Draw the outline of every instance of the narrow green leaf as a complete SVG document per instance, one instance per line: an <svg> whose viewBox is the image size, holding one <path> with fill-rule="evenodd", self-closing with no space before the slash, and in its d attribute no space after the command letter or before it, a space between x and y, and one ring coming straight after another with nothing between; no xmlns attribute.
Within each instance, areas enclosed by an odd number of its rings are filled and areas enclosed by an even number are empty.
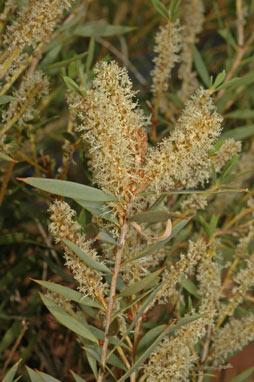
<svg viewBox="0 0 254 382"><path fill-rule="evenodd" d="M197 298L201 298L200 297L198 293L198 290L196 286L191 280L187 279L186 279L183 284L183 288L186 290L195 297Z"/></svg>
<svg viewBox="0 0 254 382"><path fill-rule="evenodd" d="M150 211L155 210L160 206L164 199L165 199L166 195L160 195L159 197L152 205L149 209Z"/></svg>
<svg viewBox="0 0 254 382"><path fill-rule="evenodd" d="M63 76L63 79L68 89L69 89L81 95L83 95L83 94L80 88L76 83L76 82L69 77L67 76Z"/></svg>
<svg viewBox="0 0 254 382"><path fill-rule="evenodd" d="M109 201L116 201L117 199L113 195L109 195L98 189L92 187L69 181L53 179L43 178L27 177L29 178L18 178L18 179L32 186L48 192L54 194L62 196L68 197L75 200L77 199L97 202L98 201L102 202Z"/></svg>
<svg viewBox="0 0 254 382"><path fill-rule="evenodd" d="M245 125L247 126L242 126L225 132L225 133L222 134L221 139L233 138L236 140L241 140L250 137L254 135L254 125Z"/></svg>
<svg viewBox="0 0 254 382"><path fill-rule="evenodd" d="M91 369L92 370L95 377L97 379L98 372L97 369L97 363L95 359L87 352L86 354L89 365Z"/></svg>
<svg viewBox="0 0 254 382"><path fill-rule="evenodd" d="M7 161L16 162L18 161L16 161L12 158L9 156L5 154L0 152L0 159Z"/></svg>
<svg viewBox="0 0 254 382"><path fill-rule="evenodd" d="M118 382L122 382L126 380L130 375L140 367L153 351L156 347L166 335L168 335L173 332L177 329L191 322L196 320L202 316L202 314L198 314L200 315L197 315L180 320L177 324L171 326L167 326L166 328L155 340L142 354L136 361L133 365L118 381Z"/></svg>
<svg viewBox="0 0 254 382"><path fill-rule="evenodd" d="M242 86L248 85L246 86L248 86L253 84L254 82L254 71L251 71L246 74L239 78L238 77L238 82L240 82L236 84L238 85L238 84Z"/></svg>
<svg viewBox="0 0 254 382"><path fill-rule="evenodd" d="M169 7L169 10L170 18L174 20L178 18L179 17L178 12L179 6L180 8L181 0L171 0Z"/></svg>
<svg viewBox="0 0 254 382"><path fill-rule="evenodd" d="M0 353L2 352L6 349L15 341L19 334L21 330L21 327L22 325L20 321L15 321L9 329L4 334L0 343Z"/></svg>
<svg viewBox="0 0 254 382"><path fill-rule="evenodd" d="M167 19L169 18L169 15L167 9L163 3L159 0L151 0L156 10L159 14Z"/></svg>
<svg viewBox="0 0 254 382"><path fill-rule="evenodd" d="M182 220L173 227L171 234L167 239L163 240L160 241L155 244L153 244L148 247L142 251L136 254L132 257L123 263L125 264L131 261L133 261L140 258L150 254L162 247L172 239L181 229L185 227L185 225L189 222L189 218L188 220Z"/></svg>
<svg viewBox="0 0 254 382"><path fill-rule="evenodd" d="M166 323L161 325L158 325L158 326L148 331L141 339L139 343L136 351L136 355L135 359L137 360L140 356L155 340L167 327Z"/></svg>
<svg viewBox="0 0 254 382"><path fill-rule="evenodd" d="M128 33L136 29L135 27L124 26L118 25L110 25L106 24L102 25L100 24L96 24L98 25L81 25L74 29L73 35L85 37L92 37L105 36L103 37L122 34Z"/></svg>
<svg viewBox="0 0 254 382"><path fill-rule="evenodd" d="M241 78L236 77L224 83L216 88L216 91L218 91L222 89L226 89L232 87L236 85L240 85L241 83Z"/></svg>
<svg viewBox="0 0 254 382"><path fill-rule="evenodd" d="M32 382L45 382L37 372L33 370L26 366L26 369L28 374L31 381Z"/></svg>
<svg viewBox="0 0 254 382"><path fill-rule="evenodd" d="M58 379L56 379L56 378L49 375L43 372L36 370L36 373L40 376L42 381L45 382L62 382Z"/></svg>
<svg viewBox="0 0 254 382"><path fill-rule="evenodd" d="M128 310L134 305L145 297L152 292L149 290L146 291L133 300L128 304L124 305L122 308L115 312L112 316L112 322L118 316L124 312Z"/></svg>
<svg viewBox="0 0 254 382"><path fill-rule="evenodd" d="M1 95L0 98L0 105L6 104L13 100L17 99L16 98L12 96L6 95Z"/></svg>
<svg viewBox="0 0 254 382"><path fill-rule="evenodd" d="M165 221L169 219L171 215L167 211L161 210L151 210L140 213L139 213L131 217L129 220L132 221L139 223L140 223L147 222L145 223L152 222L156 222Z"/></svg>
<svg viewBox="0 0 254 382"><path fill-rule="evenodd" d="M20 360L15 363L6 374L2 381L3 382L13 382L14 377L20 364L22 360L21 358Z"/></svg>
<svg viewBox="0 0 254 382"><path fill-rule="evenodd" d="M196 47L193 44L192 50L194 63L197 71L207 88L209 88L210 82L210 78L209 74L202 57Z"/></svg>
<svg viewBox="0 0 254 382"><path fill-rule="evenodd" d="M112 236L105 232L102 231L97 234L96 239L107 242L108 243L112 244L120 248L121 248L121 246Z"/></svg>
<svg viewBox="0 0 254 382"><path fill-rule="evenodd" d="M43 58L41 62L40 63L40 68L44 68L44 67L53 63L57 57L62 48L62 44L58 44L49 51L47 53Z"/></svg>
<svg viewBox="0 0 254 382"><path fill-rule="evenodd" d="M76 61L82 58L88 54L88 52L84 52L78 55L75 55L72 57L68 59L64 60L48 65L44 67L43 68L44 71L47 70L55 69L67 66L69 64L72 62Z"/></svg>
<svg viewBox="0 0 254 382"><path fill-rule="evenodd" d="M215 89L220 85L222 84L226 76L226 72L225 70L217 75L213 85L211 86Z"/></svg>
<svg viewBox="0 0 254 382"><path fill-rule="evenodd" d="M150 286L152 283L159 275L162 271L164 269L161 269L149 274L145 277L139 281L134 283L123 289L117 297L128 296L129 296L133 295L146 288Z"/></svg>
<svg viewBox="0 0 254 382"><path fill-rule="evenodd" d="M86 200L81 200L75 199L76 202L81 206L87 210L93 215L98 216L104 219L112 222L116 225L119 226L119 224L117 220L113 217L111 211L108 210L108 207L106 211L105 208L105 203L103 202L90 201Z"/></svg>
<svg viewBox="0 0 254 382"><path fill-rule="evenodd" d="M231 379L230 378L230 382L247 382L249 376L254 373L254 367L251 367L249 368L243 372L239 374L235 377Z"/></svg>
<svg viewBox="0 0 254 382"><path fill-rule="evenodd" d="M127 371L126 367L119 357L118 358L115 354L111 354L109 358L108 356L107 363L113 366L117 366L116 367L121 369L125 371Z"/></svg>
<svg viewBox="0 0 254 382"><path fill-rule="evenodd" d="M70 371L75 381L76 382L86 382L86 381L73 371L71 369Z"/></svg>
<svg viewBox="0 0 254 382"><path fill-rule="evenodd" d="M227 114L223 117L227 118L242 119L250 119L254 118L254 110L246 109L248 110L244 109L246 110L237 110Z"/></svg>
<svg viewBox="0 0 254 382"><path fill-rule="evenodd" d="M234 156L228 163L225 167L221 174L220 179L219 177L219 182L222 184L226 183L227 181L228 176L232 173L233 169L235 168L240 157L239 153L238 155Z"/></svg>
<svg viewBox="0 0 254 382"><path fill-rule="evenodd" d="M231 45L236 51L238 48L238 47L230 30L227 26L226 28L219 29L218 32L221 36L222 37L224 38L227 43L227 44Z"/></svg>
<svg viewBox="0 0 254 382"><path fill-rule="evenodd" d="M72 301L74 301L82 305L84 305L97 308L102 308L102 306L99 302L95 301L88 297L86 297L81 293L72 289L52 282L39 280L32 280L34 281L40 285L64 297Z"/></svg>
<svg viewBox="0 0 254 382"><path fill-rule="evenodd" d="M77 246L77 245L66 239L62 241L65 243L64 244L71 250L81 259L85 262L86 265L92 268L97 270L97 271L109 273L111 274L111 271L107 266L100 262L94 260L83 252L83 250Z"/></svg>
<svg viewBox="0 0 254 382"><path fill-rule="evenodd" d="M43 302L51 313L56 319L58 321L63 325L75 333L81 336L82 337L86 338L93 342L98 342L96 338L92 332L85 325L80 323L81 322L77 320L67 313L52 300L49 298L40 294L41 298Z"/></svg>

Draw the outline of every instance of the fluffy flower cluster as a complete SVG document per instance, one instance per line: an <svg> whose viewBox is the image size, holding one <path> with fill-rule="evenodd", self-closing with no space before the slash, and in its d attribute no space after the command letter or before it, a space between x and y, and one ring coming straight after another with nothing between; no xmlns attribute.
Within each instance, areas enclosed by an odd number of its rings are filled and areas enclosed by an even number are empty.
<svg viewBox="0 0 254 382"><path fill-rule="evenodd" d="M245 263L247 263L246 267L240 270L237 274L234 280L238 285L234 287L232 295L226 308L221 309L220 316L220 322L224 316L232 316L237 306L242 303L246 294L250 288L254 286L254 254L252 254Z"/></svg>
<svg viewBox="0 0 254 382"><path fill-rule="evenodd" d="M197 278L199 282L199 287L198 292L202 299L203 305L210 309L217 309L219 305L220 294L221 288L221 270L218 263L215 262L214 259L216 255L215 248L209 248L203 255L198 267Z"/></svg>
<svg viewBox="0 0 254 382"><path fill-rule="evenodd" d="M48 94L49 89L49 85L47 77L43 73L39 71L35 71L33 74L29 75L23 80L19 89L15 91L12 95L15 99L11 100L9 104L8 109L2 112L2 119L6 124L12 120L16 116L18 116L18 120L20 125L34 118L36 111L34 106L37 101Z"/></svg>
<svg viewBox="0 0 254 382"><path fill-rule="evenodd" d="M196 73L192 71L192 46L197 40L197 34L201 32L204 19L204 8L202 0L182 0L183 20L183 42L181 58L181 64L179 70L179 78L183 81L182 83L181 96L183 100L189 97L195 91L198 86L198 82L196 78Z"/></svg>
<svg viewBox="0 0 254 382"><path fill-rule="evenodd" d="M155 44L154 51L157 55L153 60L155 64L155 68L151 71L152 79L152 91L155 95L163 90L166 91L168 88L168 81L170 77L172 69L177 62L179 62L179 56L178 54L181 48L181 29L179 25L179 19L175 23L169 22L165 26L161 26L155 37Z"/></svg>
<svg viewBox="0 0 254 382"><path fill-rule="evenodd" d="M114 62L109 63L103 62L95 67L95 78L85 98L80 100L80 105L75 105L80 111L79 116L82 120L82 125L80 129L83 133L83 138L88 141L91 147L89 151L91 159L91 168L93 172L95 181L104 191L112 193L119 196L124 196L127 201L131 198L133 193L140 182L143 175L141 169L147 147L146 143L147 137L143 128L147 126L149 121L141 109L136 109L137 103L132 100L135 93L132 89L132 85L125 68L122 69Z"/></svg>
<svg viewBox="0 0 254 382"><path fill-rule="evenodd" d="M213 359L215 365L221 364L228 359L228 357L236 352L240 351L249 343L254 340L254 315L252 313L246 317L239 319L231 318L227 324L224 327L217 330L213 338L213 344L214 350L212 354Z"/></svg>
<svg viewBox="0 0 254 382"><path fill-rule="evenodd" d="M50 206L51 218L52 221L49 226L49 230L54 236L57 243L64 239L68 239L75 242L75 244L79 247L90 257L95 261L97 258L97 254L95 250L91 248L91 242L87 240L85 236L80 233L82 227L73 219L76 214L65 201L56 201ZM107 284L102 282L102 277L99 272L89 267L74 253L64 246L66 266L71 269L74 277L79 284L79 289L85 296L89 296L93 298L99 298L104 296L107 291Z"/></svg>
<svg viewBox="0 0 254 382"><path fill-rule="evenodd" d="M159 147L151 149L148 153L147 165L145 171L145 177L150 185L155 187L158 192L164 191L170 189L196 187L199 183L203 184L210 176L211 159L209 157L208 153L212 148L221 131L221 126L222 118L216 111L209 91L200 88L192 98L187 101L184 111L176 124L175 129L171 135L159 144Z"/></svg>
<svg viewBox="0 0 254 382"><path fill-rule="evenodd" d="M239 141L235 141L234 139L230 138L225 140L225 141L218 151L214 157L212 157L212 161L214 168L216 172L220 172L225 165L234 155L238 154L241 150L241 142Z"/></svg>
<svg viewBox="0 0 254 382"><path fill-rule="evenodd" d="M170 267L170 271L166 269L163 275L162 288L158 295L157 300L158 298L160 302L167 303L172 296L176 295L176 289L177 283L181 283L189 275L193 272L194 268L205 252L206 250L206 243L200 238L196 243L189 241L189 247L187 255L181 255L181 257L175 265Z"/></svg>
<svg viewBox="0 0 254 382"><path fill-rule="evenodd" d="M70 0L45 0L42 2L38 0L29 0L19 13L19 15L15 21L11 25L7 27L3 40L9 51L16 49L22 50L26 46L32 45L34 48L40 42L48 38L54 28L59 17L66 8L70 7Z"/></svg>
<svg viewBox="0 0 254 382"><path fill-rule="evenodd" d="M174 337L165 338L156 348L149 358L148 362L144 367L144 373L146 376L145 382L167 382L171 381L178 382L187 381L190 371L198 357L196 353L194 353L192 348L205 334L207 325L211 324L212 315L210 312L193 322L177 330Z"/></svg>

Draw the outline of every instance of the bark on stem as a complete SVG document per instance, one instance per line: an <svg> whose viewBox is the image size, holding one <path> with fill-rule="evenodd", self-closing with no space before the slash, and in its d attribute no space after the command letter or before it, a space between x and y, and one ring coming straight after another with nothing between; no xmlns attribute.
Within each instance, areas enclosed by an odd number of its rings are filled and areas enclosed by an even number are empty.
<svg viewBox="0 0 254 382"><path fill-rule="evenodd" d="M115 292L116 292L116 286L119 273L121 264L122 254L125 242L128 229L128 225L125 217L123 224L121 228L120 238L120 242L121 248L118 249L116 253L114 270L113 272L110 292L108 305L106 315L106 321L104 335L104 341L102 349L101 360L102 365L99 373L97 382L103 382L104 373L107 357L107 351L109 340L109 329L110 327L113 308Z"/></svg>

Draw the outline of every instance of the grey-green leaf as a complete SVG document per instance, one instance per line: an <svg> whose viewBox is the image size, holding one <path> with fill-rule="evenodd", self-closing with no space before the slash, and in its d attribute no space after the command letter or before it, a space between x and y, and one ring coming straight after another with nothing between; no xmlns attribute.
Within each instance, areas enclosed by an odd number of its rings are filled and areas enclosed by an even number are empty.
<svg viewBox="0 0 254 382"><path fill-rule="evenodd" d="M86 381L74 372L71 370L70 371L75 381L76 382L86 382Z"/></svg>
<svg viewBox="0 0 254 382"><path fill-rule="evenodd" d="M138 359L140 355L144 352L146 348L150 346L154 341L167 327L167 325L166 324L162 324L148 331L141 339L138 345L136 352L136 357L134 358Z"/></svg>
<svg viewBox="0 0 254 382"><path fill-rule="evenodd" d="M242 119L253 119L254 117L254 110L247 109L241 110L241 109L228 113L223 117L227 118Z"/></svg>
<svg viewBox="0 0 254 382"><path fill-rule="evenodd" d="M145 223L152 222L150 223L154 222L165 221L169 219L171 214L166 211L162 210L151 210L140 213L139 213L131 217L129 220L132 221L139 223L147 222Z"/></svg>
<svg viewBox="0 0 254 382"><path fill-rule="evenodd" d="M124 26L118 25L110 25L106 24L102 25L100 24L96 24L98 25L91 25L79 26L74 30L73 34L77 36L88 37L94 37L103 36L103 37L122 34L130 32L136 29L135 27Z"/></svg>
<svg viewBox="0 0 254 382"><path fill-rule="evenodd" d="M104 202L99 202L84 200L75 200L77 203L87 210L93 215L98 216L104 219L112 222L116 225L119 226L119 224L117 220L112 216L111 211L106 210L106 212L104 208L105 204Z"/></svg>
<svg viewBox="0 0 254 382"><path fill-rule="evenodd" d="M97 202L98 201L102 202L109 201L117 201L116 197L112 195L109 195L98 189L78 183L63 180L43 178L29 177L27 178L17 178L20 180L32 186L48 192L54 194L70 198L75 200L77 199Z"/></svg>
<svg viewBox="0 0 254 382"><path fill-rule="evenodd" d="M80 323L81 322L77 320L67 313L59 306L52 300L49 298L40 294L41 298L43 302L51 313L56 319L58 321L63 325L75 333L93 342L98 342L96 338L93 334L85 325Z"/></svg>
<svg viewBox="0 0 254 382"><path fill-rule="evenodd" d="M5 154L0 152L0 159L7 161L16 162L15 160L14 160L9 156Z"/></svg>
<svg viewBox="0 0 254 382"><path fill-rule="evenodd" d="M105 265L102 263L92 259L92 258L85 254L84 251L75 244L72 242L66 239L67 240L63 240L64 244L71 250L81 259L85 262L86 265L96 270L101 272L110 273L111 275L111 270Z"/></svg>
<svg viewBox="0 0 254 382"><path fill-rule="evenodd" d="M161 269L149 274L145 277L139 281L134 283L123 289L117 297L128 296L129 296L133 295L146 288L150 286L153 282L159 275L162 271L164 269Z"/></svg>
<svg viewBox="0 0 254 382"><path fill-rule="evenodd" d="M82 94L80 87L76 84L76 82L69 77L67 76L63 76L63 79L68 89L69 89L75 92L76 93L83 95Z"/></svg>
<svg viewBox="0 0 254 382"><path fill-rule="evenodd" d="M222 84L217 87L216 91L218 91L222 89L226 89L236 85L240 85L241 83L241 78L236 77Z"/></svg>
<svg viewBox="0 0 254 382"><path fill-rule="evenodd" d="M167 9L163 3L159 0L151 0L156 10L159 14L167 19L169 18L169 15Z"/></svg>
<svg viewBox="0 0 254 382"><path fill-rule="evenodd" d="M225 133L222 134L221 139L233 138L236 140L241 140L249 137L254 135L254 125L245 125L247 126L242 126L225 132Z"/></svg>
<svg viewBox="0 0 254 382"><path fill-rule="evenodd" d="M36 373L40 376L42 381L45 382L62 382L58 379L56 379L56 378L49 375L43 372L36 370Z"/></svg>
<svg viewBox="0 0 254 382"><path fill-rule="evenodd" d="M197 71L207 88L209 88L210 82L210 78L209 74L202 57L196 47L193 44L192 50L195 67L196 67Z"/></svg>
<svg viewBox="0 0 254 382"><path fill-rule="evenodd" d="M72 289L52 282L39 280L34 280L35 282L44 287L68 299L69 300L74 301L82 305L98 308L102 308L102 306L99 302L95 301L88 297L86 297L81 293Z"/></svg>
<svg viewBox="0 0 254 382"><path fill-rule="evenodd" d="M183 284L183 288L189 292L191 294L197 298L201 298L200 297L198 293L198 290L196 286L191 280L187 279L186 279Z"/></svg>
<svg viewBox="0 0 254 382"><path fill-rule="evenodd" d="M224 69L224 71L220 73L216 76L213 86L214 90L215 89L220 85L222 84L226 76L226 73Z"/></svg>
<svg viewBox="0 0 254 382"><path fill-rule="evenodd" d="M112 236L105 232L102 231L98 233L96 237L99 240L104 241L108 243L112 244L120 248L121 248L121 246Z"/></svg>
<svg viewBox="0 0 254 382"><path fill-rule="evenodd" d="M16 99L15 97L7 95L1 95L0 98L0 105L2 105L10 102L11 101Z"/></svg>
<svg viewBox="0 0 254 382"><path fill-rule="evenodd" d="M26 369L31 381L32 382L45 382L36 371L33 370L26 366Z"/></svg>
<svg viewBox="0 0 254 382"><path fill-rule="evenodd" d="M21 359L18 361L12 366L3 379L2 382L13 382L14 377L18 368L20 363L21 363L22 359Z"/></svg>

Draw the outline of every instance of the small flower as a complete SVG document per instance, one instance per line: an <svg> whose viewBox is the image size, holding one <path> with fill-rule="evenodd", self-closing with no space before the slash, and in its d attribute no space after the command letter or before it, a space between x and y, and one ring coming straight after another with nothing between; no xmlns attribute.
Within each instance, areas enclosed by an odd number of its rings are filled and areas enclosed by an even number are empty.
<svg viewBox="0 0 254 382"><path fill-rule="evenodd" d="M151 71L152 79L152 91L155 95L163 90L165 92L168 88L168 81L170 77L172 69L175 65L180 59L178 54L179 54L181 47L182 40L181 37L181 29L179 25L179 19L174 23L168 21L168 24L161 26L155 37L155 43L154 52L158 54L153 60L155 64L155 68Z"/></svg>
<svg viewBox="0 0 254 382"><path fill-rule="evenodd" d="M147 180L148 184L159 192L171 189L188 188L194 188L199 184L203 184L210 176L211 159L208 154L219 135L220 135L222 118L216 111L209 90L200 89L188 100L181 116L177 122L174 130L170 136L162 141L157 148L150 149L147 156L147 162L144 176Z"/></svg>
<svg viewBox="0 0 254 382"><path fill-rule="evenodd" d="M229 160L241 151L241 142L239 141L235 141L234 139L230 138L225 140L225 141L218 151L215 156L210 159L212 159L212 163L216 172L219 173Z"/></svg>
<svg viewBox="0 0 254 382"><path fill-rule="evenodd" d="M236 352L240 351L249 343L254 340L254 314L249 314L248 316L241 319L230 318L229 322L223 327L218 329L215 333L213 340L213 346L214 350L212 354L212 358L214 359L214 364L217 365L223 364L228 358Z"/></svg>
<svg viewBox="0 0 254 382"><path fill-rule="evenodd" d="M68 239L75 242L75 244L94 260L97 260L97 254L95 250L91 248L91 241L88 241L84 235L80 233L81 227L78 222L74 221L73 219L76 214L65 201L56 201L50 206L51 218L52 221L49 226L49 230L54 236L57 243L64 239ZM65 265L70 268L75 279L79 284L78 289L86 296L93 298L103 297L107 292L107 283L103 283L101 273L89 267L74 253L67 247L63 245L65 252L64 256L66 261Z"/></svg>
<svg viewBox="0 0 254 382"><path fill-rule="evenodd" d="M14 91L12 95L15 99L10 101L7 110L2 111L2 119L7 125L15 116L19 116L18 120L19 126L26 122L34 118L36 114L36 110L34 106L38 100L44 97L48 94L49 88L49 83L47 77L40 71L35 71L34 73L24 78L19 89Z"/></svg>
<svg viewBox="0 0 254 382"><path fill-rule="evenodd" d="M95 77L85 98L80 97L79 104L72 105L79 110L79 116L82 121L82 125L78 128L83 133L82 137L89 143L90 147L89 151L91 168L93 172L94 180L104 191L112 193L115 195L124 197L128 200L131 198L142 178L142 166L146 149L146 144L147 138L144 128L148 125L149 120L144 114L142 110L137 108L137 102L133 101L135 93L132 89L132 85L125 68L121 68L113 61L109 63L103 62L96 66L94 71Z"/></svg>
<svg viewBox="0 0 254 382"><path fill-rule="evenodd" d="M179 70L179 77L182 81L181 98L184 100L194 93L198 86L198 82L196 78L196 72L192 71L192 46L198 41L197 36L201 31L204 19L204 8L202 0L182 0L183 21L183 43L181 57L181 64Z"/></svg>

